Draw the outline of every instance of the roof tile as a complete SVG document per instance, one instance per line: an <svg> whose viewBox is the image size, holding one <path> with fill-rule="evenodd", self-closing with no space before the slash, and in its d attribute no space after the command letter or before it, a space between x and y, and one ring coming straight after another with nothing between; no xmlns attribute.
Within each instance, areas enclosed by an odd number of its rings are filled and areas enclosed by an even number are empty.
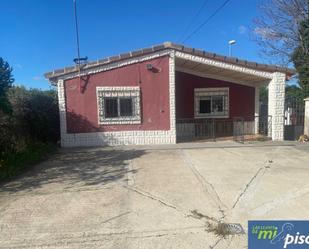
<svg viewBox="0 0 309 249"><path fill-rule="evenodd" d="M165 43L148 48L133 51L115 56L113 56L92 62L87 63L86 68L97 67L95 66L103 65L120 60L142 55L165 49L172 49L199 56L211 59L225 62L237 65L245 66L250 68L254 68L270 72L281 71L279 72L284 72L291 76L295 73L294 69L285 68L272 65L260 64L255 62L251 62L233 57L229 57L207 52L202 50L183 46L183 45L170 42L163 42ZM67 73L71 73L78 70L77 66L70 66L72 67L67 67L63 69L57 69L51 72L48 72L44 74L45 77L53 80L59 76L64 75Z"/></svg>

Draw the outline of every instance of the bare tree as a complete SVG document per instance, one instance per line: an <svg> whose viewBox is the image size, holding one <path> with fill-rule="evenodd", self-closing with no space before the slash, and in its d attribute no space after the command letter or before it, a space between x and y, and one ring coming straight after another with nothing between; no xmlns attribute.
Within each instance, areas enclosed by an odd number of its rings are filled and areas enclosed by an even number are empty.
<svg viewBox="0 0 309 249"><path fill-rule="evenodd" d="M263 55L270 59L270 61L277 64L286 65L291 62L291 58L295 48L303 44L303 39L302 35L299 31L300 23L308 17L309 5L309 0L264 0L258 7L261 15L254 20L254 35L256 40L262 49L261 51Z"/></svg>

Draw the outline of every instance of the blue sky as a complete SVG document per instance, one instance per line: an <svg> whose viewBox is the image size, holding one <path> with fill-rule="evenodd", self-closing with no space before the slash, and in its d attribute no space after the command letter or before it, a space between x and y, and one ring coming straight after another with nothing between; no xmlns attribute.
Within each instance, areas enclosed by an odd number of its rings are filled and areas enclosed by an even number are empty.
<svg viewBox="0 0 309 249"><path fill-rule="evenodd" d="M49 89L49 83L44 79L43 74L48 71L73 64L72 59L76 57L76 47L73 10L73 0L0 0L1 13L0 18L1 35L0 40L0 56L9 62L14 70L15 83L34 88ZM108 56L161 43L165 41L181 42L180 38L188 24L205 0L159 0L153 1L131 0L116 0L112 1L96 0L77 0L80 31L81 56L88 56L89 60L94 60ZM238 40L233 49L233 55L242 58L259 62L265 62L259 55L259 50L250 33L253 18L257 17L257 5L261 0L231 0L212 20L190 39L186 41L185 45L226 55L228 54L228 41L232 39ZM196 19L188 33L190 33L222 4L225 0L208 0L200 16Z"/></svg>

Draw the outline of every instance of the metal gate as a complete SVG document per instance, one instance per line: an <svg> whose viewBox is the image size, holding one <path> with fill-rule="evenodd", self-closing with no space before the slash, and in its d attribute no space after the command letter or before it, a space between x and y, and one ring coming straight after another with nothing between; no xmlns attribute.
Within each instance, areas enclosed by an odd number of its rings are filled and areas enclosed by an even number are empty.
<svg viewBox="0 0 309 249"><path fill-rule="evenodd" d="M304 102L302 98L291 97L287 97L285 100L285 109L284 116L285 114L284 139L287 140L297 140L302 133L303 135L304 125L305 107Z"/></svg>

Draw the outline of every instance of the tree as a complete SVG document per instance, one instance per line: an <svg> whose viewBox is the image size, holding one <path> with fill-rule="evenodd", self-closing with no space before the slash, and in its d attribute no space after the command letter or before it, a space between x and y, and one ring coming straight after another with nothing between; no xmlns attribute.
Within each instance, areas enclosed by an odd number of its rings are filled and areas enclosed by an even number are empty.
<svg viewBox="0 0 309 249"><path fill-rule="evenodd" d="M266 86L262 86L260 89L260 93L259 100L260 98L260 103L267 104L268 102L268 88Z"/></svg>
<svg viewBox="0 0 309 249"><path fill-rule="evenodd" d="M304 94L303 90L298 86L296 85L287 85L285 89L285 94L286 98L293 98L302 102L304 98Z"/></svg>
<svg viewBox="0 0 309 249"><path fill-rule="evenodd" d="M308 97L309 95L309 17L308 17L303 21L302 21L300 25L299 32L302 38L302 41L294 51L292 58L293 62L298 73L299 84L303 91L304 95L303 97Z"/></svg>
<svg viewBox="0 0 309 249"><path fill-rule="evenodd" d="M4 111L4 113L8 113L9 111L9 105L6 97L6 93L9 88L13 86L12 85L14 81L14 79L12 75L12 69L9 65L4 59L0 57L0 110Z"/></svg>
<svg viewBox="0 0 309 249"><path fill-rule="evenodd" d="M43 91L36 89L27 89L23 87L12 87L7 94L12 113L11 115L12 119L12 123L14 123L16 132L25 138L26 142L29 143L36 141L47 142L57 142L59 138L59 115L56 91L52 90Z"/></svg>
<svg viewBox="0 0 309 249"><path fill-rule="evenodd" d="M12 69L8 63L4 59L0 57L0 96L4 96L5 92L11 87L14 81L12 74Z"/></svg>
<svg viewBox="0 0 309 249"><path fill-rule="evenodd" d="M298 46L302 46L304 39L303 34L299 30L300 25L304 20L308 18L309 4L309 0L265 0L259 7L260 13L261 13L259 17L254 20L254 32L256 40L262 49L262 54L267 56L271 61L277 64L286 65L291 62L294 51Z"/></svg>

